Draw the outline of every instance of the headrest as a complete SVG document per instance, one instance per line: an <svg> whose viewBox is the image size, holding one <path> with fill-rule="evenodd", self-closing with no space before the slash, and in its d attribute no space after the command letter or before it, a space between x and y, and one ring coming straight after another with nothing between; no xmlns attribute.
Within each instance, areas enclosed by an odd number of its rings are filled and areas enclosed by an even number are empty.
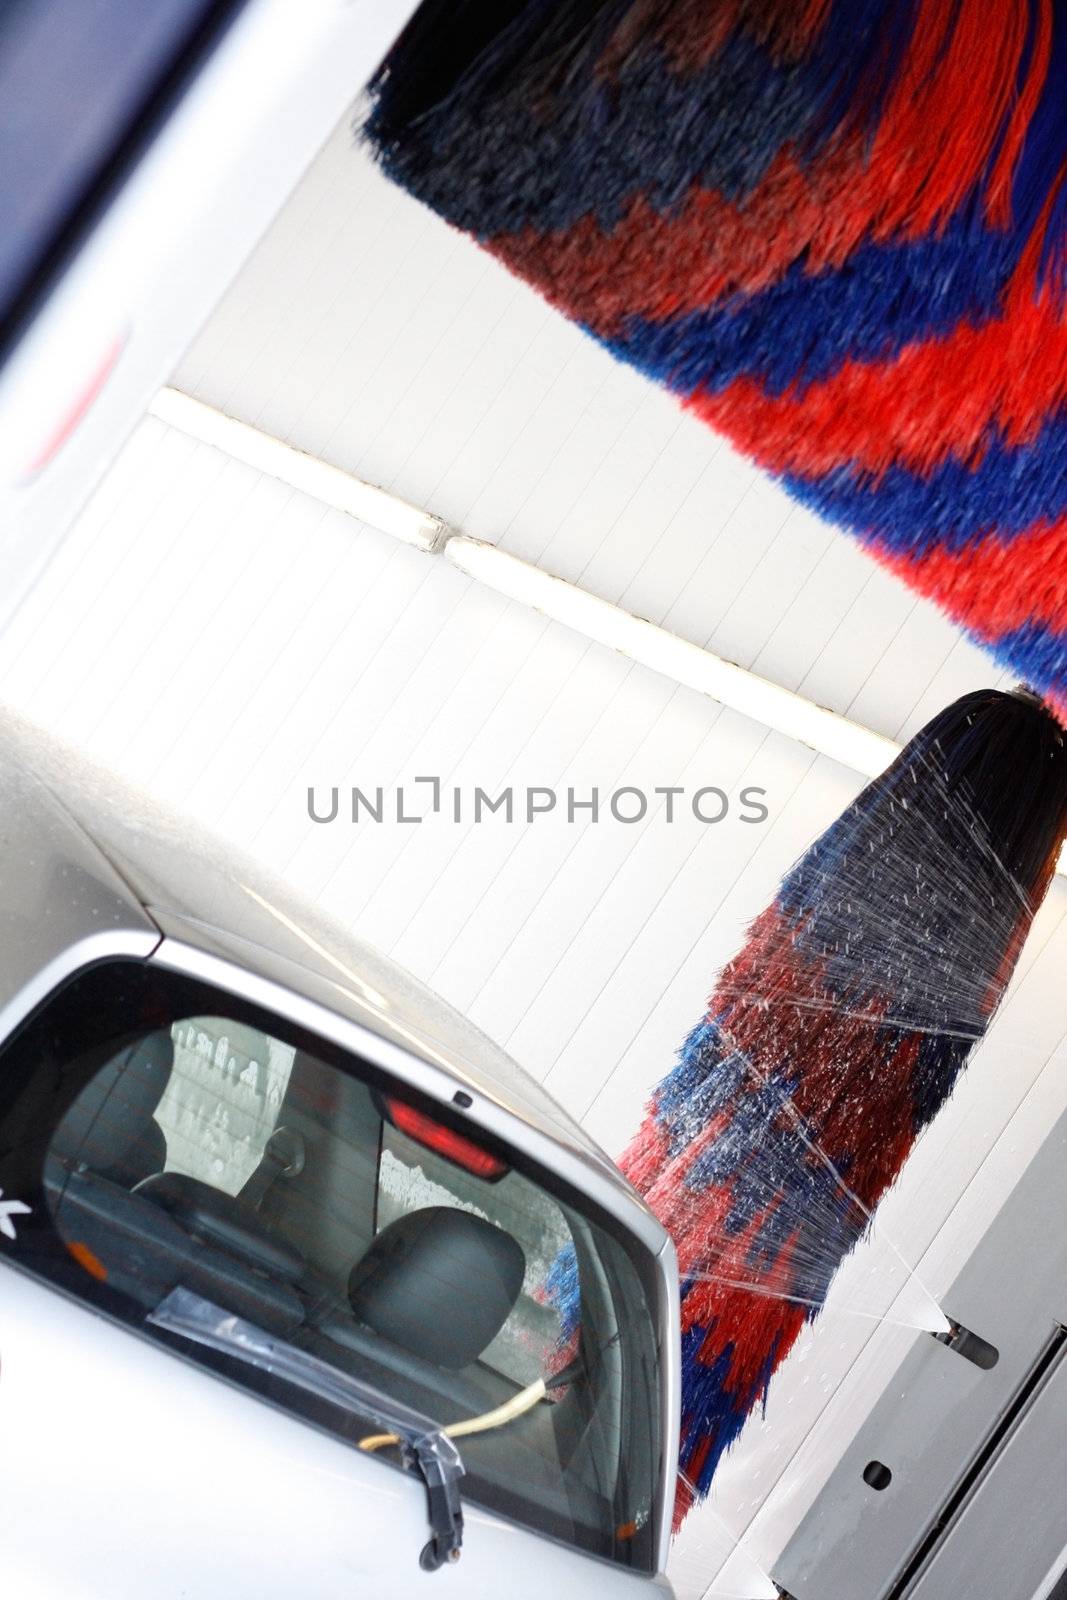
<svg viewBox="0 0 1067 1600"><path fill-rule="evenodd" d="M272 1233L242 1201L194 1177L176 1172L167 1172L149 1177L137 1184L135 1192L151 1200L168 1212L193 1235L247 1261L276 1278L297 1283L304 1274L303 1259Z"/></svg>
<svg viewBox="0 0 1067 1600"><path fill-rule="evenodd" d="M173 1044L169 1031L157 1031L129 1046L105 1065L75 1099L59 1125L51 1153L68 1162L82 1162L93 1172L104 1173L122 1166L123 1158L145 1137L169 1081L173 1065Z"/></svg>
<svg viewBox="0 0 1067 1600"><path fill-rule="evenodd" d="M497 1335L515 1305L526 1272L524 1250L511 1235L474 1214L449 1207L428 1207L405 1215L382 1230L353 1269L349 1281L349 1300L357 1320L384 1338L427 1361L446 1368L459 1369L472 1363Z"/></svg>

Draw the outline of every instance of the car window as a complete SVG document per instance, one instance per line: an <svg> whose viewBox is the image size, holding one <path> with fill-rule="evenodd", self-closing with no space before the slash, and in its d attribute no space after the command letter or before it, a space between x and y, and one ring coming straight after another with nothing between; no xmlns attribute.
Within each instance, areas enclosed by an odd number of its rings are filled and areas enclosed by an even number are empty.
<svg viewBox="0 0 1067 1600"><path fill-rule="evenodd" d="M158 1308L179 1287L443 1426L462 1425L463 1497L580 1549L647 1571L653 1563L661 1426L651 1266L631 1239L513 1146L491 1139L450 1106L428 1101L372 1064L208 987L133 963L114 963L70 984L0 1058L0 1184L7 1192L36 1193L59 1250L27 1234L15 1258L147 1337L157 1337ZM227 1376L280 1404L297 1420L329 1424L296 1388L236 1363Z"/></svg>

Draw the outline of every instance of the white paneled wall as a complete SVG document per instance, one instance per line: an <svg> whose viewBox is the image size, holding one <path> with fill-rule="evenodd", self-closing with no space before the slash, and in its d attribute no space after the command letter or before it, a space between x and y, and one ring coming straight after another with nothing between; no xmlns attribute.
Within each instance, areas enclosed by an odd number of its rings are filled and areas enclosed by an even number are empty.
<svg viewBox="0 0 1067 1600"><path fill-rule="evenodd" d="M174 383L214 405L430 508L469 533L495 542L886 734L905 738L952 696L996 677L988 661L931 608L873 565L854 544L803 510L661 391L623 367L465 239L382 179L344 123L175 374Z"/></svg>
<svg viewBox="0 0 1067 1600"><path fill-rule="evenodd" d="M856 775L473 584L459 574L148 420L134 436L0 644L2 697L249 848L468 1012L617 1152L731 952L787 867L860 787ZM620 368L472 247L381 181L340 130L190 354L176 381L212 402L428 505L449 519L891 735L905 736L955 694L996 677L982 657L837 534L798 509L662 395ZM1067 1096L1062 974L1067 953L1067 886L1058 881L1027 949L1013 994L949 1109L925 1138L882 1213L881 1228L938 1289L950 1280ZM877 1241L849 1262L829 1309L776 1383L766 1423L756 1420L724 1467L714 1496L718 1516L770 1563L913 1333L851 1314L867 1278L883 1278L890 1253ZM531 823L430 814L419 824L309 821L306 788L405 786L411 810L427 810L426 775L465 792L542 784L564 790L759 785L767 791L768 822L701 825L684 808L668 823L662 800L635 826L558 810ZM717 1523L698 1512L678 1540L672 1567L682 1600L710 1592L723 1553Z"/></svg>

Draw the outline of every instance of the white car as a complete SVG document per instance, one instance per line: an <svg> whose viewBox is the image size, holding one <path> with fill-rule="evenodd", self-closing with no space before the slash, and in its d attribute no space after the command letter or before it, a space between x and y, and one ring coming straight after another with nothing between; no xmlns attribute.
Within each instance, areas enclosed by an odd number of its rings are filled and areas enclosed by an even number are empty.
<svg viewBox="0 0 1067 1600"><path fill-rule="evenodd" d="M0 724L0 1531L5 1594L21 1600L277 1600L420 1595L602 1597L662 1593L676 1468L679 1348L676 1261L668 1236L610 1162L538 1086L475 1029L392 964L320 920L257 870L107 783L11 720Z"/></svg>

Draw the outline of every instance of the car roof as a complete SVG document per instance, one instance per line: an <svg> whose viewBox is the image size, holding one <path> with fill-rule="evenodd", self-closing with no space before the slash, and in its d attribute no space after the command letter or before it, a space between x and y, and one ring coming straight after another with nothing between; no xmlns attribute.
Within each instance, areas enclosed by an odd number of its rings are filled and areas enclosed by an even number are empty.
<svg viewBox="0 0 1067 1600"><path fill-rule="evenodd" d="M614 1163L543 1087L476 1026L405 969L314 908L251 856L107 773L46 732L0 706L0 764L10 775L32 773L70 820L104 856L115 874L108 887L120 882L129 897L131 911L141 910L162 927L169 916L180 920L184 933L202 928L206 945L240 963L244 945L267 951L329 985L332 1008L341 1015L435 1064L451 1063L459 1083L473 1086L596 1166L600 1175L632 1194ZM8 784L8 810L19 792Z"/></svg>

